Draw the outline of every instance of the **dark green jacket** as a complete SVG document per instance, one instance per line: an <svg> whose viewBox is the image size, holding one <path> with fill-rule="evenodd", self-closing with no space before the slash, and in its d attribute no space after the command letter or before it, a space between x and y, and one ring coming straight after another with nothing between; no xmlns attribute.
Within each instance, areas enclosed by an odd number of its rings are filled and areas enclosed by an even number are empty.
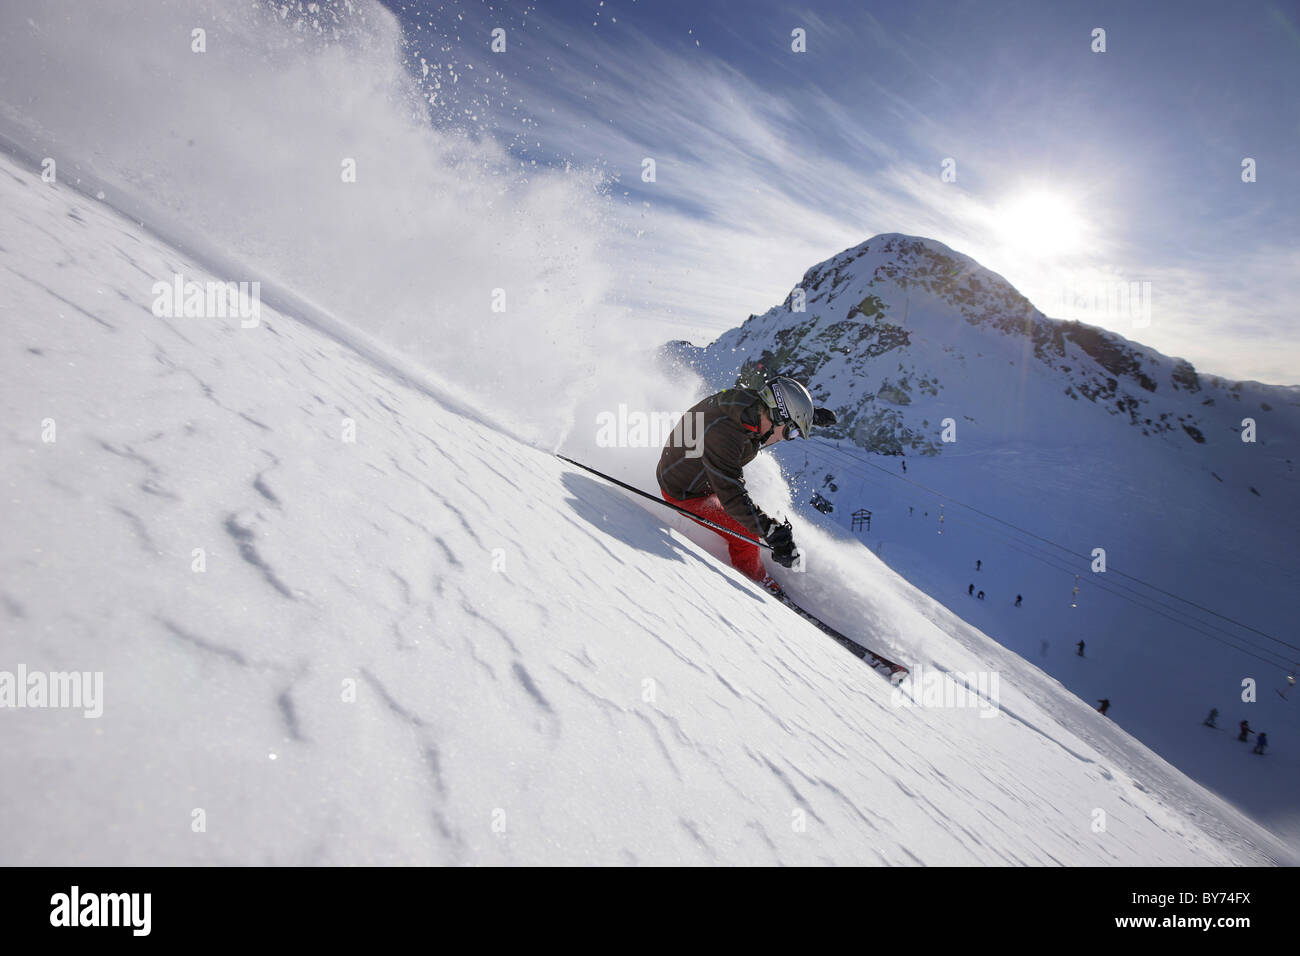
<svg viewBox="0 0 1300 956"><path fill-rule="evenodd" d="M688 500L716 494L728 514L758 537L765 537L773 521L752 502L745 485L742 468L755 458L762 445L759 416L764 406L758 394L748 389L732 388L707 397L688 410L675 428L663 450L656 472L661 489L676 500Z"/></svg>

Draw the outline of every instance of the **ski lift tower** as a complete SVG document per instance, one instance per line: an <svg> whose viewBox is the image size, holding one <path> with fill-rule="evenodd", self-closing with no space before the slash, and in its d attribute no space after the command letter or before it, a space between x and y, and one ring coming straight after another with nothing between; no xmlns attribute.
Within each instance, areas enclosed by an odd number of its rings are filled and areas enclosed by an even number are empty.
<svg viewBox="0 0 1300 956"><path fill-rule="evenodd" d="M851 530L854 531L865 530L869 533L872 511L865 509L859 509L851 514L852 521Z"/></svg>

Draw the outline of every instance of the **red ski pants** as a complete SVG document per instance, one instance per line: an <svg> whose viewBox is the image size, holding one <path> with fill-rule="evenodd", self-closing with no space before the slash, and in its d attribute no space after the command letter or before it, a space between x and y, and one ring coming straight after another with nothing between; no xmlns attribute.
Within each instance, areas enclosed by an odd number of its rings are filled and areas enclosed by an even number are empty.
<svg viewBox="0 0 1300 956"><path fill-rule="evenodd" d="M730 516L721 505L716 495L686 500L675 499L661 489L661 495L668 502L683 508L699 516L745 536L746 541L710 528L726 540L731 564L751 579L761 582L766 576L758 545L754 542L753 533Z"/></svg>

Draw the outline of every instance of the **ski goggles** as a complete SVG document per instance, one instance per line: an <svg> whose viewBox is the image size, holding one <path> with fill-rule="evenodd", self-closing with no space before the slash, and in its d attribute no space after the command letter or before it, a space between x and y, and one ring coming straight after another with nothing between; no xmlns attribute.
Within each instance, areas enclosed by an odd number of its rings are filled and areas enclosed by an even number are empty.
<svg viewBox="0 0 1300 956"><path fill-rule="evenodd" d="M783 427L785 440L793 440L801 437L802 433L799 427L792 422L788 422Z"/></svg>

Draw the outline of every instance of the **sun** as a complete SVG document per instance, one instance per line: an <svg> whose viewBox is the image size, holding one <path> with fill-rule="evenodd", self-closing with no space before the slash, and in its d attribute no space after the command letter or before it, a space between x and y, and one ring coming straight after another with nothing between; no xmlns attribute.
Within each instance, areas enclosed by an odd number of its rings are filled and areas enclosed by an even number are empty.
<svg viewBox="0 0 1300 956"><path fill-rule="evenodd" d="M1085 244L1086 221L1075 206L1061 195L1042 190L1035 190L1014 195L993 210L993 219L996 230L1003 241L1025 253L1040 257L1059 256L1081 251Z"/></svg>

